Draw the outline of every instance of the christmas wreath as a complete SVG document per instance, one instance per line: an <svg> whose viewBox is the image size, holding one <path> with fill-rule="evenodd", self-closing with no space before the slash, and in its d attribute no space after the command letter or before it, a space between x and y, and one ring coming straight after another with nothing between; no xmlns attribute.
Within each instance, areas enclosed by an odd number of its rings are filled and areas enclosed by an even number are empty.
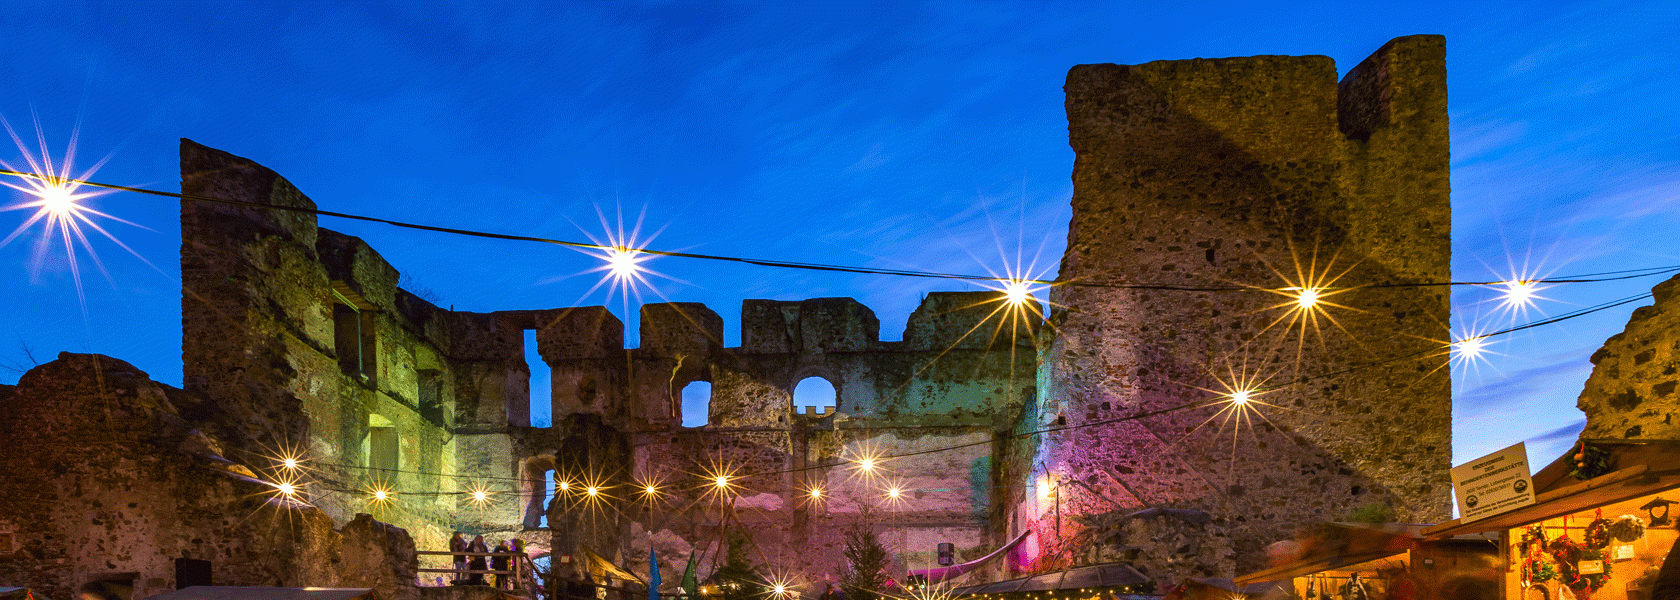
<svg viewBox="0 0 1680 600"><path fill-rule="evenodd" d="M1547 547L1547 551L1555 561L1559 579L1566 585L1574 587L1573 582L1577 581L1579 577L1577 566L1582 554L1582 548L1572 540L1566 534L1550 542Z"/></svg>
<svg viewBox="0 0 1680 600"><path fill-rule="evenodd" d="M1603 552L1596 550L1587 550L1580 553L1580 560L1600 561L1603 569L1601 573L1591 574L1584 574L1578 573L1578 568L1570 569L1576 572L1572 579L1564 581L1570 588L1577 590L1584 590L1589 593L1603 587L1605 581L1611 579L1612 564Z"/></svg>
<svg viewBox="0 0 1680 600"><path fill-rule="evenodd" d="M1586 526L1584 533L1584 544L1587 549L1600 550L1609 546L1610 538L1609 527L1612 521L1602 518L1601 512L1597 517Z"/></svg>
<svg viewBox="0 0 1680 600"><path fill-rule="evenodd" d="M1609 535L1619 541L1626 543L1630 543L1643 537L1645 532L1645 524L1639 517L1629 514L1624 514L1611 523L1608 527Z"/></svg>
<svg viewBox="0 0 1680 600"><path fill-rule="evenodd" d="M1583 480L1595 478L1610 471L1609 458L1609 453L1599 448L1590 446L1583 440L1575 446L1576 452L1572 457L1574 466L1568 474L1576 479Z"/></svg>

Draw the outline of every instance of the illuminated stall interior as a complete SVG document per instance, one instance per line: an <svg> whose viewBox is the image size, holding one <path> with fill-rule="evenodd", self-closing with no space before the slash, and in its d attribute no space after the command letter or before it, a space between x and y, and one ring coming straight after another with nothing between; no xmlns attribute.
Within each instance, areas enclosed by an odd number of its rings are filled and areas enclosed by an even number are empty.
<svg viewBox="0 0 1680 600"><path fill-rule="evenodd" d="M1680 441L1589 440L1533 475L1536 497L1535 504L1468 523L1451 522L1423 531L1428 538L1483 531L1502 533L1507 564L1502 574L1503 599L1539 599L1648 600L1651 582L1676 540L1676 516L1668 514L1669 505L1680 499Z"/></svg>
<svg viewBox="0 0 1680 600"><path fill-rule="evenodd" d="M1464 587L1495 588L1501 567L1498 534L1467 534L1437 539L1425 539L1421 533L1431 525L1380 523L1324 523L1294 542L1294 551L1273 567L1239 577L1235 583L1246 586L1264 582L1286 582L1298 598L1359 597L1352 587L1362 588L1365 599L1450 597L1454 591Z"/></svg>

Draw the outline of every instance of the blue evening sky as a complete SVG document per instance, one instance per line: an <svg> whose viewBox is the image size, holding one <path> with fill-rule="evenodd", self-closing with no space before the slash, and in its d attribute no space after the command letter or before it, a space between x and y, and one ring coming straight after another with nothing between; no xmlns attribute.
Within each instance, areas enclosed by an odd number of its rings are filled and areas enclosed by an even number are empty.
<svg viewBox="0 0 1680 600"><path fill-rule="evenodd" d="M1461 280L1509 278L1514 268L1551 276L1680 263L1680 124L1677 120L1680 4L1515 2L1135 3L1057 2L894 3L178 2L21 2L0 0L0 113L34 150L35 123L60 158L78 125L76 173L109 156L94 180L178 191L177 139L183 137L259 161L288 178L325 209L464 228L579 240L603 234L601 217L634 225L658 248L775 259L970 273L1000 272L1019 257L1049 279L1065 244L1071 168L1061 87L1074 64L1270 54L1332 56L1343 72L1394 36L1433 32L1448 36L1453 151L1454 277ZM104 223L156 269L95 233L91 239L109 279L80 254L84 302L60 246L35 261L36 230L0 249L0 383L62 350L105 353L133 363L162 382L181 383L177 205L168 198L113 193L88 204L140 226ZM1537 461L1561 454L1583 423L1573 403L1590 369L1587 356L1622 327L1635 304L1500 339L1492 362L1455 373L1455 463L1526 439ZM609 303L635 334L635 305L594 290L596 260L559 247L456 237L325 218L321 225L362 237L445 306L474 312ZM705 302L724 316L729 345L737 345L740 300L853 296L877 311L885 339L897 339L922 293L977 288L958 282L790 271L658 258L649 265L668 275L642 298ZM1461 290L1454 303L1458 324L1499 327L1643 292L1661 278L1552 288L1526 317L1500 313L1484 291ZM0 236L22 224L28 211L0 212ZM0 160L23 167L23 155L6 142ZM25 196L1 189L0 206L21 203Z"/></svg>

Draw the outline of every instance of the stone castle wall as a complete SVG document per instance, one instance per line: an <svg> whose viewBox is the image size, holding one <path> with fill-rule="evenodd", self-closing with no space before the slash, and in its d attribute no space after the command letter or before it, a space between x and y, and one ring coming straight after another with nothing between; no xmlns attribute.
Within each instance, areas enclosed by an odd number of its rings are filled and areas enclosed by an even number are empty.
<svg viewBox="0 0 1680 600"><path fill-rule="evenodd" d="M273 449L300 438L329 486L311 498L336 519L380 507L376 515L413 532L421 548L442 549L450 529L489 534L492 540L523 535L537 547L575 555L579 544L632 564L646 554L631 532L653 531L656 539L681 540L664 554L678 569L687 549L717 536L720 516L673 519L634 512L595 514L567 498L544 505L547 477L606 482L628 506L639 481L667 481L670 506L703 506L706 487L698 475L725 463L754 476L740 481L744 495L731 518L766 548L787 548L784 568L826 573L840 562L840 532L867 506L900 536L895 555L902 565L930 563L938 542L951 542L969 554L996 543L991 439L1010 428L1034 393L1035 326L993 324L1002 295L994 293L933 293L911 317L902 342L882 342L874 313L852 299L747 300L742 307L742 347L723 347L723 318L702 304L667 303L643 305L638 348L626 349L622 322L601 306L474 313L443 310L397 287L399 272L358 239L317 227L312 215L246 206L183 201L183 299L187 388L208 399L217 423L255 424L250 431L227 431ZM314 209L313 203L278 175L250 161L183 140L183 189L188 195ZM554 427L531 427L523 331L535 331L540 358L550 369ZM792 388L812 375L828 380L836 389L838 410L814 413L792 405ZM713 384L707 426L681 427L680 390L696 380ZM861 478L843 463L863 454L892 455L961 445L965 447L883 466L883 474ZM395 506L368 506L363 491L381 483L406 500ZM470 503L459 493L470 486L487 488L494 502ZM814 504L802 496L814 484L828 490L832 499ZM906 490L902 502L884 502L882 493L893 484ZM394 434L395 452L377 447Z"/></svg>
<svg viewBox="0 0 1680 600"><path fill-rule="evenodd" d="M1634 310L1623 332L1611 337L1591 358L1594 368L1578 400L1577 406L1588 416L1587 425L1579 437L1583 439L1680 440L1680 400L1675 393L1680 381L1680 305L1676 305L1676 291L1680 291L1680 277L1670 279L1652 288L1655 304Z"/></svg>
<svg viewBox="0 0 1680 600"><path fill-rule="evenodd" d="M280 452L300 451L311 467L307 522L255 536L217 520L245 480L207 481L167 451L141 450L138 459L174 464L137 475L151 515L194 510L206 541L142 540L173 553L209 543L240 581L255 581L261 553L331 560L334 536L393 531L357 514L366 512L413 535L390 552L444 548L449 530L463 529L576 556L584 544L641 573L651 547L667 573L679 573L691 551L716 556L720 526L745 527L755 541L755 559L773 570L826 578L841 561L839 534L869 507L898 572L933 565L935 544L951 541L965 560L1031 529L1030 542L976 577L989 580L1079 563L1128 560L1159 582L1253 570L1263 544L1369 504L1390 507L1401 521L1443 520L1449 508L1450 400L1444 354L1430 352L1448 337L1446 288L1340 288L1449 280L1449 214L1443 41L1422 35L1392 41L1337 82L1334 63L1324 57L1260 57L1075 67L1067 80L1070 143L1076 151L1072 224L1050 319L998 328L996 293L933 293L911 317L900 342L882 342L874 313L850 298L743 302L740 348L723 347L724 319L694 302L644 305L637 347L627 349L622 322L602 306L470 313L444 310L398 287L399 272L359 239L317 227L312 201L277 174L252 161L182 140L182 192L235 203L182 203L183 391L161 392L178 418L267 479ZM1257 397L1272 407L1237 431L1207 408L1104 423L1136 412L1215 400L1238 382L1271 387ZM1114 288L1113 283L1147 283L1186 288L1324 286L1331 306L1309 323L1287 320L1287 296L1261 291ZM535 331L540 358L551 369L553 427L531 427L525 331ZM814 375L835 385L838 409L819 413L792 406L793 386ZM713 384L706 427L682 427L680 390L696 380ZM606 484L610 507L569 494L544 502L549 477ZM82 535L92 543L130 538L69 521L26 530L28 536ZM722 464L738 468L732 499L709 498L704 474ZM81 411L77 395L20 387L0 395L38 397L41 406ZM909 455L865 476L848 463L862 455ZM114 564L158 579L164 564L149 558ZM42 484L113 484L80 471ZM68 550L45 550L36 561L87 561ZM369 503L375 485L397 492L396 505ZM461 492L481 485L493 501L472 503ZM657 500L636 494L647 481L662 484ZM803 496L813 483L829 492L821 503ZM303 566L311 582L339 577ZM894 484L905 492L897 503L881 497ZM76 562L77 577L97 567Z"/></svg>
<svg viewBox="0 0 1680 600"><path fill-rule="evenodd" d="M1262 416L1230 421L1213 406L1047 434L1016 471L1041 493L1017 499L1020 513L1033 520L1043 552L1069 562L1097 538L1111 537L1114 552L1129 545L1119 525L1098 518L1156 506L1207 512L1205 537L1230 539L1212 553L1165 549L1137 560L1192 576L1229 576L1260 567L1261 547L1313 522L1339 519L1367 504L1387 505L1401 522L1436 522L1448 517L1451 402L1446 357L1449 307L1446 287L1343 288L1450 281L1450 217L1444 40L1436 35L1394 39L1338 81L1331 58L1270 56L1073 67L1066 84L1070 143L1075 151L1073 221L1053 303L1037 418L1039 426L1078 425L1191 403L1216 401L1239 387L1261 388ZM1260 289L1326 287L1324 313L1291 321L1292 296ZM1052 503L1064 514L1060 540L1052 532ZM1114 283L1157 284L1181 289L1115 289ZM1067 525L1068 513L1086 516L1091 527Z"/></svg>
<svg viewBox="0 0 1680 600"><path fill-rule="evenodd" d="M282 502L263 474L223 457L231 446L197 429L184 408L196 402L190 393L157 383L127 363L104 356L65 353L21 377L13 402L0 403L0 422L13 424L0 430L0 444L14 450L0 466L0 531L8 540L0 549L0 582L30 588L41 598L69 598L78 585L97 579L132 584L135 599L175 590L175 559L209 560L214 585L373 587L381 598L417 599L412 583L416 566L413 542L405 531L358 514L337 526L326 513L313 507Z"/></svg>

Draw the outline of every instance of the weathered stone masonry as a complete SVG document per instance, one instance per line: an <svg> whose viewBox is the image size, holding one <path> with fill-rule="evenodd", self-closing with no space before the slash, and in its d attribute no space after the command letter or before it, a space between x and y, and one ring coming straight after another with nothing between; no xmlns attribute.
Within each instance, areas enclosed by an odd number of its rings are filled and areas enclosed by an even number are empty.
<svg viewBox="0 0 1680 600"><path fill-rule="evenodd" d="M691 551L714 548L720 522L747 527L768 567L821 579L840 563L840 531L870 505L898 571L931 565L936 543L953 542L962 560L1031 529L1029 543L977 577L992 579L1077 564L1127 560L1161 583L1251 569L1263 544L1372 503L1407 521L1438 521L1447 513L1450 399L1443 355L1395 360L1448 338L1445 288L1375 288L1327 295L1335 322L1275 323L1289 297L1265 293L1057 286L1049 322L1003 332L981 323L1002 298L994 293L930 293L898 342L881 341L874 313L850 298L743 302L740 348L723 347L724 318L698 303L646 304L636 347L627 349L622 322L602 306L474 313L444 310L398 287L399 272L359 239L316 227L313 215L261 206L315 207L285 179L255 162L182 140L182 192L247 204L182 202L183 391L156 385L117 360L69 355L0 390L7 421L119 409L123 414L10 437L8 444L45 446L3 489L61 507L57 521L8 504L0 508L0 530L33 545L0 553L0 576L59 591L106 572L133 572L149 591L174 587L166 557L211 557L220 584L332 585L369 583L391 598L412 595L413 548L442 549L452 528L574 553L583 543L641 571L650 545L676 574ZM1153 283L1190 287L1382 284L1449 280L1444 42L1420 35L1390 42L1338 82L1327 57L1262 57L1074 67L1068 78L1069 137L1075 152L1073 219L1060 281ZM1263 386L1305 380L1258 398L1280 407L1236 436L1205 409L1024 437L1012 435L1215 398L1236 380ZM277 512L261 499L278 453L300 451L312 469L305 496L316 508ZM531 428L524 331L533 331L552 378L553 427ZM541 496L549 473L606 483L618 498L614 511ZM739 467L742 494L730 511L702 497L701 473L721 463ZM790 405L794 385L814 375L835 385L838 409L812 413ZM679 391L694 380L713 384L708 426L681 427ZM888 463L878 481L840 464L865 453L892 455L963 446ZM661 481L667 495L649 504L628 491L645 481ZM371 505L362 491L379 484L399 493L397 505ZM1627 383L1635 399L1667 396L1672 384ZM459 492L484 485L494 501L473 504ZM906 489L905 503L880 502L886 484ZM800 492L820 482L832 497L808 503ZM125 504L86 502L116 489Z"/></svg>
<svg viewBox="0 0 1680 600"><path fill-rule="evenodd" d="M1206 420L1210 411L1196 410L1050 435L1017 459L1031 461L1030 484L1059 488L1061 512L1090 516L1092 528L1063 526L1064 550L1092 549L1086 560L1117 559L1146 539L1102 518L1152 506L1197 509L1214 516L1194 537L1214 541L1229 535L1231 544L1212 553L1185 546L1151 566L1225 577L1261 566L1261 547L1311 523L1341 518L1368 502L1386 505L1401 522L1435 522L1448 517L1451 403L1446 356L1430 350L1449 338L1447 288L1370 288L1326 295L1332 306L1312 324L1280 322L1293 298L1268 293L1121 289L1063 286L1051 292L1053 335L1042 366L1039 424L1091 422L1218 397L1239 387L1265 387L1304 381L1257 397L1280 408L1250 422L1233 440L1232 424ZM1074 67L1066 85L1070 143L1076 152L1072 224L1059 282L1138 282L1188 287L1343 287L1450 280L1450 217L1444 40L1437 35L1394 39L1338 81L1331 58L1270 56ZM1051 529L1048 496L1021 498L1018 515L1035 521L1041 534Z"/></svg>

